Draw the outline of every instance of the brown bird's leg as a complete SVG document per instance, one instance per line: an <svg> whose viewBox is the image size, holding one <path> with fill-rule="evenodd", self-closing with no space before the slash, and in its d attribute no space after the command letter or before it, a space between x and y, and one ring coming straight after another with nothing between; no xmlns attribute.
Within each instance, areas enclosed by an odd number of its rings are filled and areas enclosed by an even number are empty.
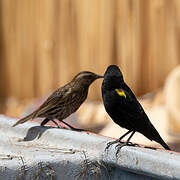
<svg viewBox="0 0 180 180"><path fill-rule="evenodd" d="M54 122L59 129L60 127L56 121L52 119L45 118L41 123L40 125L43 126L46 124L50 121Z"/></svg>
<svg viewBox="0 0 180 180"><path fill-rule="evenodd" d="M112 145L116 143L120 143L122 139L130 133L133 131L130 130L127 132L118 139L114 141L107 143L107 147L106 145L105 151Z"/></svg>
<svg viewBox="0 0 180 180"><path fill-rule="evenodd" d="M85 131L82 129L75 128L62 120L59 120L62 122L73 130L78 131Z"/></svg>
<svg viewBox="0 0 180 180"><path fill-rule="evenodd" d="M61 127L60 127L56 121L52 119L51 121L54 122L54 125L55 123L58 128L63 128Z"/></svg>
<svg viewBox="0 0 180 180"><path fill-rule="evenodd" d="M47 118L46 118L41 122L40 126L44 126L46 124L51 120Z"/></svg>

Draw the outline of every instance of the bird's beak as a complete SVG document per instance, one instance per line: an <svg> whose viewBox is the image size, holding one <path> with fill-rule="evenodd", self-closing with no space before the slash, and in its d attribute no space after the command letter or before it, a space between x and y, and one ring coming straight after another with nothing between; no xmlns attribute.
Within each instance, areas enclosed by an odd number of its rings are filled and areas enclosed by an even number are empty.
<svg viewBox="0 0 180 180"><path fill-rule="evenodd" d="M104 76L98 75L96 73L96 79L100 78L104 78Z"/></svg>

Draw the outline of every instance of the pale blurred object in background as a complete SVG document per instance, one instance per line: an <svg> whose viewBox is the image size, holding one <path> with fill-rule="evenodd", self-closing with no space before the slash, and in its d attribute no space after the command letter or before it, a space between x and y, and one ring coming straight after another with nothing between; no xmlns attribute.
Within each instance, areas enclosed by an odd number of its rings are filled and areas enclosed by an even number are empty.
<svg viewBox="0 0 180 180"><path fill-rule="evenodd" d="M164 91L166 104L168 119L168 129L170 132L172 134L178 137L180 142L180 66L178 66L171 72L167 79L166 84L165 82L165 87Z"/></svg>

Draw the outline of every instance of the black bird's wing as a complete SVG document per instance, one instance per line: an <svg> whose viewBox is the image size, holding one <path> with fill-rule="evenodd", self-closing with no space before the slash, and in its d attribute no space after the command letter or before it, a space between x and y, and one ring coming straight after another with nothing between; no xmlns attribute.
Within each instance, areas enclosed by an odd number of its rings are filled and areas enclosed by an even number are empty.
<svg viewBox="0 0 180 180"><path fill-rule="evenodd" d="M142 107L134 95L132 97L132 93L130 94L127 90L123 89L115 89L114 93L115 91L116 95L120 96L119 97L120 102L121 100L122 105L124 105L124 109L126 109L129 111L126 113L131 112L132 116L134 113L134 115L136 114L137 116L137 113L143 114L144 112L143 108ZM126 107L127 105L128 109ZM129 109L130 108L132 109ZM130 111L131 110L133 111Z"/></svg>
<svg viewBox="0 0 180 180"><path fill-rule="evenodd" d="M147 116L142 107L132 92L128 90L128 91L124 89L115 89L113 93L114 93L115 100L117 104L116 103L117 109L116 107L117 114L119 114L119 116L117 115L115 116L121 119L121 121L124 121L125 128L130 129L132 129L140 132L143 131L141 127L147 127L151 124Z"/></svg>
<svg viewBox="0 0 180 180"><path fill-rule="evenodd" d="M165 149L170 150L170 149L168 146L161 137L158 132L152 124L149 119L145 112L133 93L127 85L126 88L128 90L120 89L116 89L114 93L116 93L116 95L119 99L120 105L122 109L121 111L124 111L126 114L127 118L125 118L128 123L128 125L132 127L133 129L134 130L141 133L148 138L148 139L153 140L161 144Z"/></svg>

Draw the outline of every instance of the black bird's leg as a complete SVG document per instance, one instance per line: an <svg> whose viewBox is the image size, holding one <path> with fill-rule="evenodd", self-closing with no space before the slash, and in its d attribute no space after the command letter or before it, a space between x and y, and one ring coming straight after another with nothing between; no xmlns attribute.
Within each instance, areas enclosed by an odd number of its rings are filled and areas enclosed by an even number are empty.
<svg viewBox="0 0 180 180"><path fill-rule="evenodd" d="M42 121L41 126L43 126L50 121L54 122L54 125L55 123L58 128L60 128L60 127L56 121L52 119L51 119L46 118Z"/></svg>
<svg viewBox="0 0 180 180"><path fill-rule="evenodd" d="M107 143L107 147L106 145L105 151L112 145L116 143L120 143L122 139L130 133L133 131L130 130L127 132L118 139L114 141Z"/></svg>
<svg viewBox="0 0 180 180"><path fill-rule="evenodd" d="M78 131L85 131L82 129L75 128L62 120L59 120L62 122L73 130Z"/></svg>
<svg viewBox="0 0 180 180"><path fill-rule="evenodd" d="M117 156L119 152L122 147L127 145L130 146L140 146L138 144L134 144L130 142L129 142L132 137L135 133L137 131L132 131L132 134L130 136L127 140L127 141L121 144L120 143L116 145L115 149L116 148L117 149L116 156Z"/></svg>
<svg viewBox="0 0 180 180"><path fill-rule="evenodd" d="M127 145L128 145L132 144L129 142L133 135L134 135L135 131L132 131L132 133L128 139L127 140L127 141L121 144L116 145L116 148L120 147L120 148Z"/></svg>
<svg viewBox="0 0 180 180"><path fill-rule="evenodd" d="M127 132L118 139L119 141L120 143L122 139L130 133L133 131L130 130Z"/></svg>

